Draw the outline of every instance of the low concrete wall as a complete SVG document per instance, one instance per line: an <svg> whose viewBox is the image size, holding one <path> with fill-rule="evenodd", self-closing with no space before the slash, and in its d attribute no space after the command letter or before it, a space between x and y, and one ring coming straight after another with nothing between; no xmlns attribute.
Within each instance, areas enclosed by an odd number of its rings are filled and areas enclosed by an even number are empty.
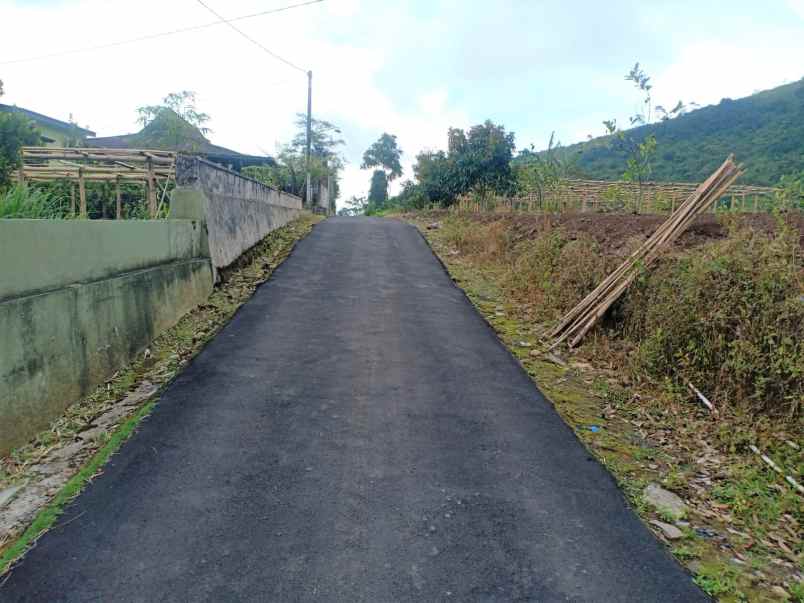
<svg viewBox="0 0 804 603"><path fill-rule="evenodd" d="M59 416L68 405L87 394L146 347L154 337L177 322L181 316L205 300L211 292L213 280L202 225L196 221L84 221L0 220L0 252L6 261L0 269L0 455L25 442Z"/></svg>
<svg viewBox="0 0 804 603"><path fill-rule="evenodd" d="M260 241L270 232L297 218L302 210L302 199L275 189L217 165L195 157L180 156L177 160L176 175L177 187L173 192L171 203L171 218L204 220L208 234L209 250L214 268L222 268L231 264L244 252Z"/></svg>

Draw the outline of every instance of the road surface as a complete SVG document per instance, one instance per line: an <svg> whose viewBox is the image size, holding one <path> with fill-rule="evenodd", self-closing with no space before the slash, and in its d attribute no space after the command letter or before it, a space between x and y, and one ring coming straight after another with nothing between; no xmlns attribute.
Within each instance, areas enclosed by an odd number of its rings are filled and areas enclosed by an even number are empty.
<svg viewBox="0 0 804 603"><path fill-rule="evenodd" d="M165 391L154 412L93 483L67 509L56 528L44 536L0 589L0 601L337 601L341 602L454 601L703 601L708 600L629 509L611 476L591 457L452 281L413 227L389 219L335 218L318 225L234 318Z"/></svg>

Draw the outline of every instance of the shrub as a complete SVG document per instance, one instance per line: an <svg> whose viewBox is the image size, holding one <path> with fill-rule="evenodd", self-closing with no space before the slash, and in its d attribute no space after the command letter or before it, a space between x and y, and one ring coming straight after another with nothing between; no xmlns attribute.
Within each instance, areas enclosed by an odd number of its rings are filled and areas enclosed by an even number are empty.
<svg viewBox="0 0 804 603"><path fill-rule="evenodd" d="M689 380L708 389L720 403L743 404L749 411L793 415L801 412L804 395L804 304L802 300L802 267L797 232L781 223L776 235L765 235L746 229L735 231L725 240L709 244L682 258L667 258L638 280L623 299L620 310L624 335L638 345L631 368L654 379L669 378L677 383Z"/></svg>

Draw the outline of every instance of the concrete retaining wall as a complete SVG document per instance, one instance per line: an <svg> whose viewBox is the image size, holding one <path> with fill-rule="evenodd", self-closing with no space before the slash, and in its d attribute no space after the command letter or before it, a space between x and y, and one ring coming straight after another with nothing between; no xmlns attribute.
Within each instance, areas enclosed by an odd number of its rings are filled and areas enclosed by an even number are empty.
<svg viewBox="0 0 804 603"><path fill-rule="evenodd" d="M213 277L201 222L189 220L153 221L88 221L0 220L0 252L5 260L0 271L0 455L25 442L59 416L68 405L87 394L146 347L154 337L177 322L181 316L205 300L212 291Z"/></svg>
<svg viewBox="0 0 804 603"><path fill-rule="evenodd" d="M275 189L199 158L180 156L177 161L176 177L177 185L171 200L171 218L204 220L208 232L209 252L215 269L228 266L272 231L297 218L302 210L302 199Z"/></svg>

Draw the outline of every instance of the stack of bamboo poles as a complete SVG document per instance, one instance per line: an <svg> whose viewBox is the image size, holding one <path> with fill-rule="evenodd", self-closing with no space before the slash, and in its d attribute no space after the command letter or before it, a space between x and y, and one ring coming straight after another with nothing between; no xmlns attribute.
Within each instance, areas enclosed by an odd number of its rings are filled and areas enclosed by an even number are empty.
<svg viewBox="0 0 804 603"><path fill-rule="evenodd" d="M566 314L550 335L556 338L550 349L552 349L568 339L570 347L576 346L585 335L624 292L636 277L640 268L648 266L656 260L662 252L686 230L697 215L705 211L718 199L724 195L731 185L742 173L742 167L735 164L733 156L729 156L723 164L687 198L655 232L650 238L576 306Z"/></svg>

